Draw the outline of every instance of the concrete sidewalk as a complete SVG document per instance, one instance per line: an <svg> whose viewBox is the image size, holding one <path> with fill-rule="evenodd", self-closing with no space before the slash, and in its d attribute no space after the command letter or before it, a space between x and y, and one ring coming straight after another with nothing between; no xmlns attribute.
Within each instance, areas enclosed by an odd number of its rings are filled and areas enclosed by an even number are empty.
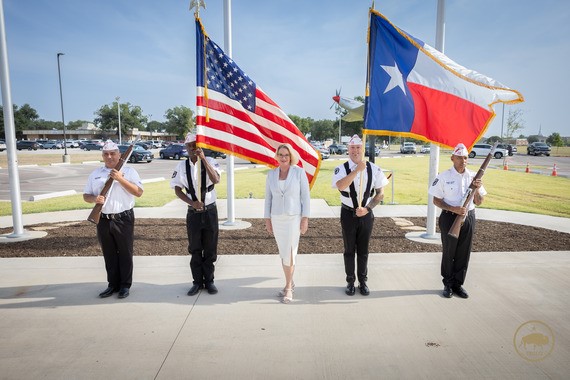
<svg viewBox="0 0 570 380"><path fill-rule="evenodd" d="M342 255L300 255L298 259L295 299L289 306L281 304L275 294L284 283L278 255L221 256L217 262L216 279L220 292L212 296L203 291L193 298L185 295L191 283L187 257L135 257L135 281L129 298L120 301L115 297L100 300L96 295L106 286L102 257L0 259L0 379L13 379L376 379L380 378L429 379L485 378L492 379L567 379L570 372L570 340L568 279L570 275L570 252L479 253L473 254L466 287L472 295L468 300L440 297L439 254L371 254L369 262L369 283L371 296L345 296ZM542 325L535 321L523 334L519 329L525 322L538 320L551 328L554 345L525 346L523 338ZM540 361L529 361L524 355L543 355L551 350L550 354Z"/></svg>

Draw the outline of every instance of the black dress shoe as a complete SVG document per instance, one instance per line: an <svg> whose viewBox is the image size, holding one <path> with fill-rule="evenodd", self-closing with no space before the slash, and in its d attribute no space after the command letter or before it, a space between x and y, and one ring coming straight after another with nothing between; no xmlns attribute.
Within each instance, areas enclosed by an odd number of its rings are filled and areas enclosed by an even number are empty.
<svg viewBox="0 0 570 380"><path fill-rule="evenodd" d="M462 286L456 286L458 287L454 287L453 290L454 294L461 298L467 299L469 296L468 294Z"/></svg>
<svg viewBox="0 0 570 380"><path fill-rule="evenodd" d="M218 289L217 288L214 284L213 281L212 283L206 284L205 287L207 290L208 294L216 294L218 293Z"/></svg>
<svg viewBox="0 0 570 380"><path fill-rule="evenodd" d="M360 282L359 288L361 295L366 296L368 296L370 293L369 289L366 284L367 283L362 282L361 284Z"/></svg>
<svg viewBox="0 0 570 380"><path fill-rule="evenodd" d="M350 296L353 296L355 293L355 288L354 283L348 283L346 288L345 293Z"/></svg>
<svg viewBox="0 0 570 380"><path fill-rule="evenodd" d="M451 287L446 285L445 287L444 285L444 289L442 293L443 297L447 298L451 298L453 293Z"/></svg>
<svg viewBox="0 0 570 380"><path fill-rule="evenodd" d="M105 298L111 296L114 292L118 291L116 289L112 287L109 287L102 292L99 295L100 298Z"/></svg>
<svg viewBox="0 0 570 380"><path fill-rule="evenodd" d="M118 295L118 298L121 299L128 297L130 292L129 289L130 288L121 288Z"/></svg>
<svg viewBox="0 0 570 380"><path fill-rule="evenodd" d="M193 296L197 294L200 290L202 288L202 284L193 284L193 285L190 289L187 294L189 296Z"/></svg>

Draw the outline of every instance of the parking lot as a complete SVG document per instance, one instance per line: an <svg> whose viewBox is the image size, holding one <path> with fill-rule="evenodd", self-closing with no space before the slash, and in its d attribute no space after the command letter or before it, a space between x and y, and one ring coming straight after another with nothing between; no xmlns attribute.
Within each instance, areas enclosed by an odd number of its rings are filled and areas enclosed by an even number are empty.
<svg viewBox="0 0 570 380"><path fill-rule="evenodd" d="M98 162L79 164L63 165L19 166L21 199L26 202L33 196L55 192L73 190L82 194L85 182L90 172L102 164ZM558 176L570 176L570 157L564 157L528 156L524 150L508 158L509 169L523 171L528 163L531 172L550 175L554 164L556 163ZM143 179L163 178L168 180L179 161L175 160L163 160L159 158L159 149L152 149L155 159L150 163L137 163L135 167ZM0 200L10 200L8 172L7 167L3 165L0 169ZM398 150L382 150L376 161L382 168L381 159L398 156L402 156ZM26 155L41 155L54 154L54 150L39 150L37 151L17 151L18 157ZM235 170L254 166L250 162L235 158ZM503 168L503 159L493 159L490 164L491 167ZM86 153L76 148L67 148L68 154L72 156L80 154ZM100 152L92 151L89 156L95 161L100 160ZM347 155L331 155L330 159L346 160ZM226 159L217 159L221 167L225 172ZM477 157L469 160L474 164L482 162L483 158ZM443 153L440 158L440 162L446 159L447 155ZM56 153L63 154L64 150L56 150ZM0 152L0 157L5 156L7 152ZM56 160L58 164L62 160Z"/></svg>

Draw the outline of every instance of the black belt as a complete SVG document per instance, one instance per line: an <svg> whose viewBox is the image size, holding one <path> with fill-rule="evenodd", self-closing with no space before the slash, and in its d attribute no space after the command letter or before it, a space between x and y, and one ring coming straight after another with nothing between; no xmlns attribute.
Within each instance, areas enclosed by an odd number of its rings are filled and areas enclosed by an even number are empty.
<svg viewBox="0 0 570 380"><path fill-rule="evenodd" d="M447 210L442 210L442 213L455 215L459 215L457 214ZM471 213L475 211L475 209L471 209L473 210L469 210L468 213Z"/></svg>
<svg viewBox="0 0 570 380"><path fill-rule="evenodd" d="M199 213L200 212L204 212L208 210L210 210L216 208L216 204L215 202L208 205L205 205L203 209L199 210L196 209L189 205L188 208L191 211Z"/></svg>
<svg viewBox="0 0 570 380"><path fill-rule="evenodd" d="M355 211L355 209L344 204L341 204L341 206L342 208L350 211L353 212Z"/></svg>
<svg viewBox="0 0 570 380"><path fill-rule="evenodd" d="M132 214L133 210L134 209L130 209L120 213L110 214L101 213L101 218L112 220L120 220L122 217L127 216Z"/></svg>

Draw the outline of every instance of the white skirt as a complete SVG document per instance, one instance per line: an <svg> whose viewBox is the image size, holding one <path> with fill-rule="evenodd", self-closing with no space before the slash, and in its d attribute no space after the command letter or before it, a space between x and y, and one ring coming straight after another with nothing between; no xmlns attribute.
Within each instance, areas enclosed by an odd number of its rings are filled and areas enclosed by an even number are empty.
<svg viewBox="0 0 570 380"><path fill-rule="evenodd" d="M271 220L275 239L279 250L279 254L281 258L283 265L290 266L292 261L294 266L295 265L299 242L300 234L300 229L301 215L277 215L271 216Z"/></svg>

